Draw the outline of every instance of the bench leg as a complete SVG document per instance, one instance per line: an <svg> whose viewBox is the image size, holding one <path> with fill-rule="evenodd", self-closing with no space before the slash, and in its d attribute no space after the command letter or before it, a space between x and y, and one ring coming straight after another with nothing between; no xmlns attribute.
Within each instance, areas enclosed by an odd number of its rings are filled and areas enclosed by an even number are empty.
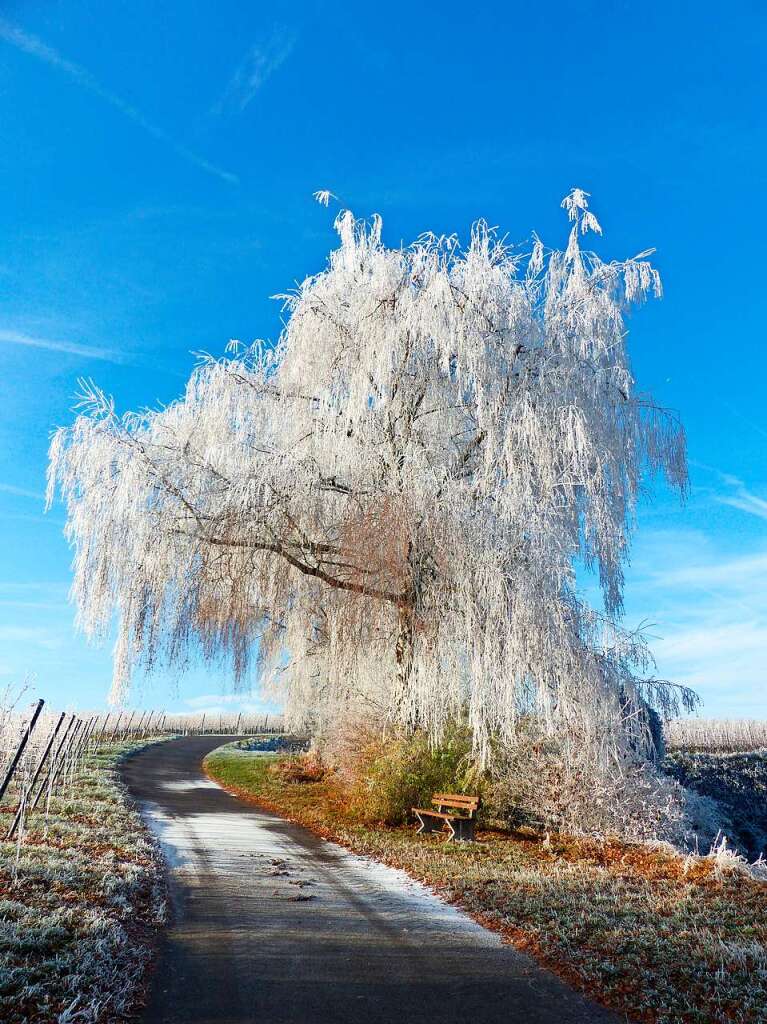
<svg viewBox="0 0 767 1024"><path fill-rule="evenodd" d="M474 842L474 819L464 819L460 818L448 822L451 833L448 839L463 842Z"/></svg>
<svg viewBox="0 0 767 1024"><path fill-rule="evenodd" d="M442 819L434 818L428 815L425 819L419 814L415 813L420 825L415 834L436 832L441 831L444 825L444 821Z"/></svg>

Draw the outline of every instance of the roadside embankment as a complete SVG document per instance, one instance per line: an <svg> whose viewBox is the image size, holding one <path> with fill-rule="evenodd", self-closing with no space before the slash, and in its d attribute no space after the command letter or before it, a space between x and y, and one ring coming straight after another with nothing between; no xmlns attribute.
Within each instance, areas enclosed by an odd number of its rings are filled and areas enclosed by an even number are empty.
<svg viewBox="0 0 767 1024"><path fill-rule="evenodd" d="M663 769L684 785L707 797L717 800L730 820L729 837L750 860L767 859L767 752L762 750L744 753L715 753L676 751L668 755L663 764Z"/></svg>
<svg viewBox="0 0 767 1024"><path fill-rule="evenodd" d="M135 741L102 747L86 757L62 793L52 796L47 816L43 807L28 818L23 842L0 842L0 1019L8 1024L43 1024L70 1021L80 1024L112 1024L129 1018L140 996L152 939L164 913L160 861L154 845L117 776L121 759L147 744ZM0 817L0 835L5 835L13 811L9 806Z"/></svg>
<svg viewBox="0 0 767 1024"><path fill-rule="evenodd" d="M572 982L633 1019L668 1024L750 1023L767 1021L767 885L748 876L732 856L685 857L666 847L536 834L530 830L478 832L478 844L448 844L435 836L416 836L414 828L363 824L350 820L330 777L317 781L289 781L290 773L269 770L280 758L223 747L207 756L205 771L228 790L295 821L355 851L404 870L435 889Z"/></svg>

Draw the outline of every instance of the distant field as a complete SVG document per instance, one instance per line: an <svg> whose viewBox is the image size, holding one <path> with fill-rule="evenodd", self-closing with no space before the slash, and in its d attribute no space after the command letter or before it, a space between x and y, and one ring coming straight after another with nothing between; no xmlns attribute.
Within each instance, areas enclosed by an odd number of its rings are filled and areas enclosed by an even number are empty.
<svg viewBox="0 0 767 1024"><path fill-rule="evenodd" d="M767 721L746 719L721 720L715 719L676 719L667 724L665 731L669 751L681 750L691 752L714 753L745 753L761 750L767 751Z"/></svg>

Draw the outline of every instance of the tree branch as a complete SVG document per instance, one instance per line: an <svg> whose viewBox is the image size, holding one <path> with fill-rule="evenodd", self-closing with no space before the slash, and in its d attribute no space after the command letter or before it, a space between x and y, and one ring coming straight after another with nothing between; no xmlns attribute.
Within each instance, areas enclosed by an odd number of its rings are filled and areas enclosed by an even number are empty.
<svg viewBox="0 0 767 1024"><path fill-rule="evenodd" d="M388 602L400 607L406 606L408 602L408 594L391 592L352 581L340 579L325 572L319 565L313 566L299 559L281 544L274 542L228 540L228 539L191 534L186 531L175 530L174 533L215 546L239 548L275 553L304 575L316 578L334 588ZM319 544L311 546L318 550L320 549L338 551L327 545Z"/></svg>

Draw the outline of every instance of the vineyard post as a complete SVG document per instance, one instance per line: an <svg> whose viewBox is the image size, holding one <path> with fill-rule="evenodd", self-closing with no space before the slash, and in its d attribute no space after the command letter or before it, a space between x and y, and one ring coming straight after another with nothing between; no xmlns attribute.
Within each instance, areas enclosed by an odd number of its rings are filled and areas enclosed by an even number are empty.
<svg viewBox="0 0 767 1024"><path fill-rule="evenodd" d="M97 716L92 716L86 727L86 732L84 740L79 752L82 756L86 753L97 724L98 718Z"/></svg>
<svg viewBox="0 0 767 1024"><path fill-rule="evenodd" d="M36 784L42 772L63 722L66 716L66 712L61 712L60 716L53 731L52 731L35 771L27 791L27 802L32 798ZM11 839L20 823L24 809L24 803L20 802L15 816L6 836L6 841ZM35 800L32 806L34 807L37 801Z"/></svg>
<svg viewBox="0 0 767 1024"><path fill-rule="evenodd" d="M82 734L81 730L84 724L83 720L77 718L74 729L70 735L69 740L64 749L61 765L63 772L57 772L54 781L54 785L58 780L61 774L63 786L67 785L67 777L72 774L73 753Z"/></svg>
<svg viewBox="0 0 767 1024"><path fill-rule="evenodd" d="M52 774L55 770L64 749L68 737L73 725L76 721L76 717L73 713L57 748L48 770L45 781L33 802L31 812L35 809L42 793L48 785Z"/></svg>
<svg viewBox="0 0 767 1024"><path fill-rule="evenodd" d="M39 699L35 709L18 745L15 753L8 768L0 788L0 801L1 801L14 774L36 724L45 702L43 699Z"/></svg>
<svg viewBox="0 0 767 1024"><path fill-rule="evenodd" d="M80 754L86 737L88 728L90 724L90 719L83 719L81 727L76 739L69 751L70 783L80 758Z"/></svg>
<svg viewBox="0 0 767 1024"><path fill-rule="evenodd" d="M99 716L94 715L87 739L87 744L91 750L95 749L94 737L98 726Z"/></svg>
<svg viewBox="0 0 767 1024"><path fill-rule="evenodd" d="M97 742L101 742L106 732L107 726L109 721L110 713L107 713L106 718L105 716L104 722L100 731Z"/></svg>
<svg viewBox="0 0 767 1024"><path fill-rule="evenodd" d="M113 742L115 739L119 725L121 717L122 717L122 712L119 712L116 719L114 727L110 736L109 742Z"/></svg>
<svg viewBox="0 0 767 1024"><path fill-rule="evenodd" d="M88 744L89 734L93 722L93 718L89 718L84 721L76 744L72 753L70 764L70 783L74 781L75 773L79 771L82 764L83 758Z"/></svg>
<svg viewBox="0 0 767 1024"><path fill-rule="evenodd" d="M91 716L85 723L73 752L73 761L78 762L86 750L91 730L95 722L95 718Z"/></svg>
<svg viewBox="0 0 767 1024"><path fill-rule="evenodd" d="M66 785L67 776L71 773L72 759L73 751L79 739L80 732L84 724L83 720L75 717L74 722L74 727L69 734L66 742L61 753L61 758L58 764L54 768L53 777L51 781L51 788L58 784L61 778L62 785Z"/></svg>

